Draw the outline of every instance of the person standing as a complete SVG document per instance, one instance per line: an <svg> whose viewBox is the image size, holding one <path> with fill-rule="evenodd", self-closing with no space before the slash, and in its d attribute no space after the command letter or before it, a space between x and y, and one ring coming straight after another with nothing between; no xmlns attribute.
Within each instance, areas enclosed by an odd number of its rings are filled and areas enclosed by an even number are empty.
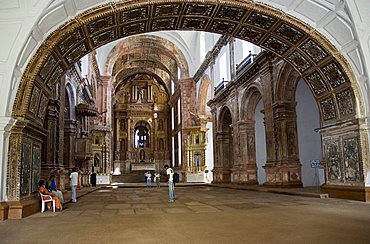
<svg viewBox="0 0 370 244"><path fill-rule="evenodd" d="M175 200L174 189L174 185L173 178L174 172L172 168L171 168L167 165L165 165L164 168L166 169L166 173L168 177L169 194L169 202L174 202Z"/></svg>
<svg viewBox="0 0 370 244"><path fill-rule="evenodd" d="M154 175L154 181L156 182L157 188L160 188L160 176L159 172L155 172Z"/></svg>
<svg viewBox="0 0 370 244"><path fill-rule="evenodd" d="M146 180L146 184L147 188L151 187L151 176L152 176L150 172L150 171L146 173L146 178L147 176Z"/></svg>
<svg viewBox="0 0 370 244"><path fill-rule="evenodd" d="M78 175L76 167L73 167L72 169L72 173L70 174L70 178L72 193L72 202L75 203L77 202L77 196L76 192L78 181Z"/></svg>

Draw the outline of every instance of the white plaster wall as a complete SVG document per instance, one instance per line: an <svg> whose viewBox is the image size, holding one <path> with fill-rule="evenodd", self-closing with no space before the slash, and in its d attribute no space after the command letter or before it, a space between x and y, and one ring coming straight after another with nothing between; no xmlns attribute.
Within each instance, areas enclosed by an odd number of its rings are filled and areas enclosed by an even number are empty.
<svg viewBox="0 0 370 244"><path fill-rule="evenodd" d="M324 169L319 169L311 168L310 161L316 159L322 160L322 149L321 136L313 130L320 127L320 116L317 104L307 84L302 80L300 80L297 86L296 93L296 100L297 126L298 138L299 156L300 162L302 166L301 170L303 187L310 186L320 185L324 183Z"/></svg>
<svg viewBox="0 0 370 244"><path fill-rule="evenodd" d="M205 181L207 182L211 182L213 179L213 175L212 171L214 167L214 163L213 144L213 126L212 122L208 122L207 125L207 127L208 131L206 132L207 138L207 142L205 163L207 167L208 172L209 173L205 174Z"/></svg>
<svg viewBox="0 0 370 244"><path fill-rule="evenodd" d="M261 185L266 182L266 175L265 170L262 166L266 165L266 146L265 127L263 122L264 116L260 111L264 109L264 105L262 99L261 99L257 105L256 107L255 114L255 136L256 156L257 172L257 176L258 184Z"/></svg>

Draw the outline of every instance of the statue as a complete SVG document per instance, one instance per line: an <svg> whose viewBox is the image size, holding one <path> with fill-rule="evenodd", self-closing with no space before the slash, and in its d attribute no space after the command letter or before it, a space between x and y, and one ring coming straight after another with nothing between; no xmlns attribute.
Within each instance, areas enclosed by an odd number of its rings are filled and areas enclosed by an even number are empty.
<svg viewBox="0 0 370 244"><path fill-rule="evenodd" d="M138 101L136 102L141 103L142 103L143 99L143 97L144 93L143 88L140 88L139 92L138 93Z"/></svg>

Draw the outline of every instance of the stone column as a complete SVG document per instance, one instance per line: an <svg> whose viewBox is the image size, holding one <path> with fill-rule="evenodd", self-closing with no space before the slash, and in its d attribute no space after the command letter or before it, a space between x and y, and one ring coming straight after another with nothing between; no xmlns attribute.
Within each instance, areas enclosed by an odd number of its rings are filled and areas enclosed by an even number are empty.
<svg viewBox="0 0 370 244"><path fill-rule="evenodd" d="M369 174L368 147L367 135L366 134L367 131L362 129L365 125L363 120L354 119L346 122L345 123L341 122L322 128L319 131L322 136L323 142L323 154L326 170L326 183L322 187L323 191L329 194L330 197L341 198L364 201L370 201L370 190L367 182L366 181Z"/></svg>
<svg viewBox="0 0 370 244"><path fill-rule="evenodd" d="M8 197L8 201L20 201L20 177L21 173L22 153L22 145L24 134L23 130L28 122L25 120L17 120L15 124L13 125L9 139L9 153L7 173L8 179L8 189L7 193Z"/></svg>
<svg viewBox="0 0 370 244"><path fill-rule="evenodd" d="M302 187L301 176L301 165L299 161L298 138L297 134L296 113L295 108L296 104L292 102L277 102L273 104L275 138L276 142L275 146L276 152L276 160L271 164L265 166L267 180L265 185L289 187Z"/></svg>
<svg viewBox="0 0 370 244"><path fill-rule="evenodd" d="M187 173L187 165L186 150L188 146L187 136L188 132L187 128L189 128L193 126L197 126L196 122L193 119L195 112L195 107L196 95L195 93L196 89L196 85L194 80L189 78L190 79L183 79L179 81L180 86L181 98L181 132L183 138L181 148L181 153L182 171Z"/></svg>
<svg viewBox="0 0 370 244"><path fill-rule="evenodd" d="M57 130L57 122L59 114L59 108L60 106L59 101L55 100L50 100L47 113L46 120L48 133L47 137L46 146L45 144L46 161L42 166L42 170L46 170L50 168L53 168L57 166L56 149L56 133L60 133ZM48 175L49 171L45 174Z"/></svg>
<svg viewBox="0 0 370 244"><path fill-rule="evenodd" d="M240 163L236 168L235 165L233 170L235 175L233 182L241 184L257 184L257 171L255 151L255 141L254 134L255 136L254 125L254 120L249 122L242 121L238 122L238 128L240 152Z"/></svg>
<svg viewBox="0 0 370 244"><path fill-rule="evenodd" d="M261 79L264 97L264 114L265 120L266 152L266 161L267 159L266 166L267 166L276 160L275 147L276 143L275 141L274 124L274 120L272 108L274 94L273 89L273 80L272 65L267 60L268 64L262 67L260 71Z"/></svg>
<svg viewBox="0 0 370 244"><path fill-rule="evenodd" d="M6 193L7 185L7 176L8 160L9 140L11 127L12 128L16 122L16 120L15 120L10 117L3 117L1 118L0 119L0 145L1 143L0 150L1 159L0 166L0 221L4 220L8 218L8 210L9 208L6 202L8 200L7 191Z"/></svg>
<svg viewBox="0 0 370 244"><path fill-rule="evenodd" d="M75 143L76 139L77 127L77 121L73 120L65 120L64 123L64 167L70 169L73 167L74 163Z"/></svg>

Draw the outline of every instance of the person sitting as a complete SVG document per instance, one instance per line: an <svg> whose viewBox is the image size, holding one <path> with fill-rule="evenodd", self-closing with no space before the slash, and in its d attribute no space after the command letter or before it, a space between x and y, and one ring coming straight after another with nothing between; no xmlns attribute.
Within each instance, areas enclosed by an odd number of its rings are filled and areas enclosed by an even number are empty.
<svg viewBox="0 0 370 244"><path fill-rule="evenodd" d="M58 197L62 205L64 203L64 199L63 194L59 189L58 191L55 180L55 175L51 175L46 183L46 187L51 194L52 192L52 196L54 196Z"/></svg>
<svg viewBox="0 0 370 244"><path fill-rule="evenodd" d="M43 194L44 195L50 195L55 202L55 208L59 210L60 211L62 211L63 207L62 209L62 204L60 202L59 198L55 196L52 196L52 194L47 190L45 186L45 182L44 180L40 180L39 183L39 192ZM48 208L51 208L50 203L46 203L48 204ZM43 200L47 200L46 198Z"/></svg>

